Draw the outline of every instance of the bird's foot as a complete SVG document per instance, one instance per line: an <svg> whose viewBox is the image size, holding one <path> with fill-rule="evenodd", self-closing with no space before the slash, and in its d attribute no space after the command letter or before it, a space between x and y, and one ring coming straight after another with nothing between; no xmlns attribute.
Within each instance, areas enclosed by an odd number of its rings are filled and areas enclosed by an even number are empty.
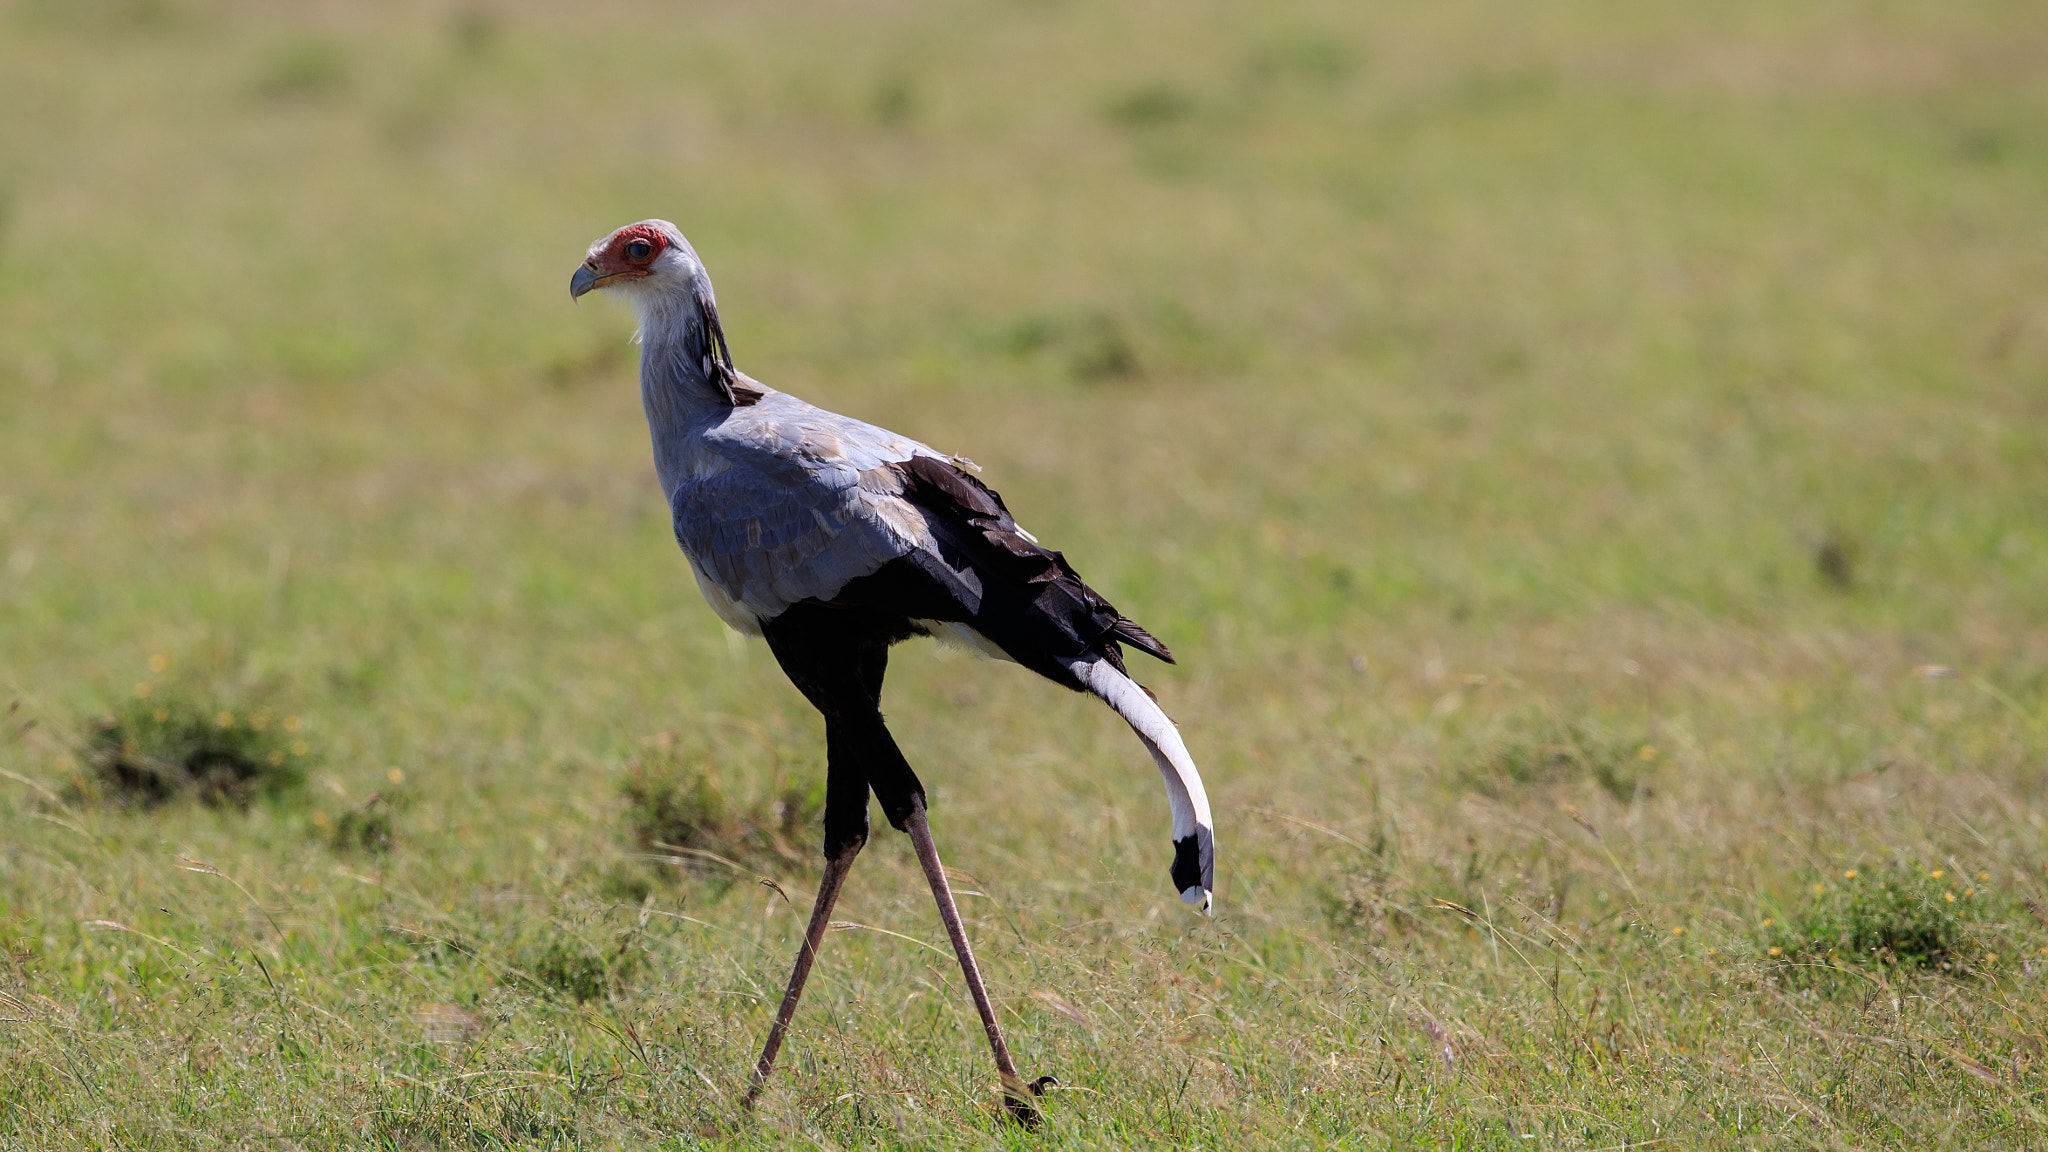
<svg viewBox="0 0 2048 1152"><path fill-rule="evenodd" d="M1042 1121L1041 1115L1027 1097L1033 1098L1042 1096L1048 1087L1056 1086L1059 1082L1055 1076L1043 1075L1027 1083L1021 1084L1022 1092L1006 1089L1003 1104L1006 1114L1014 1121L1027 1130L1036 1130Z"/></svg>

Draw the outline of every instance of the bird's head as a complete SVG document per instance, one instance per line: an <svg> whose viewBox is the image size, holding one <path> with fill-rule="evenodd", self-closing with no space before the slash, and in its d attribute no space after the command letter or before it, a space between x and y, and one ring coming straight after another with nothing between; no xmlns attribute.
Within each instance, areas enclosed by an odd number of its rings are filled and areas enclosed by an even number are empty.
<svg viewBox="0 0 2048 1152"><path fill-rule="evenodd" d="M736 375L719 320L711 281L696 253L673 223L652 219L621 227L591 246L585 259L572 276L572 300L595 289L612 289L630 299L640 316L642 342L657 347L673 347L685 372L706 382L732 404Z"/></svg>
<svg viewBox="0 0 2048 1152"><path fill-rule="evenodd" d="M571 290L572 300L594 289L619 289L640 304L664 298L690 298L702 290L708 293L708 279L693 249L674 224L653 218L619 228L590 247L587 257L572 276Z"/></svg>

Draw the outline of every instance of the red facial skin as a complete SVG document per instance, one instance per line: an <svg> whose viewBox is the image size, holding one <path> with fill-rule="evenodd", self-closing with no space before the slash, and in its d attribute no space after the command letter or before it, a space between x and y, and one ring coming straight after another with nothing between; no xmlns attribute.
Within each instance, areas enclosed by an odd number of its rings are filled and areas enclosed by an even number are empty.
<svg viewBox="0 0 2048 1152"><path fill-rule="evenodd" d="M650 274L652 264L669 245L667 238L657 229L648 225L632 225L618 231L599 255L591 260L592 267L600 276L592 287L601 287L617 281L642 278ZM637 241L647 244L645 254L636 256L629 251Z"/></svg>

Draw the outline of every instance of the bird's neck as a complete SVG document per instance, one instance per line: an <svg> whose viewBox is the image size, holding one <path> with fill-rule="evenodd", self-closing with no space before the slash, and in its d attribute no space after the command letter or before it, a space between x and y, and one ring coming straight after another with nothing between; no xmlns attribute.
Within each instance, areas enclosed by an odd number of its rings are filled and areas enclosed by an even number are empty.
<svg viewBox="0 0 2048 1152"><path fill-rule="evenodd" d="M672 302L656 300L641 306L641 385L643 404L653 443L656 467L667 495L690 469L689 459L706 431L724 419L732 408L707 371L712 347L703 314L692 299Z"/></svg>

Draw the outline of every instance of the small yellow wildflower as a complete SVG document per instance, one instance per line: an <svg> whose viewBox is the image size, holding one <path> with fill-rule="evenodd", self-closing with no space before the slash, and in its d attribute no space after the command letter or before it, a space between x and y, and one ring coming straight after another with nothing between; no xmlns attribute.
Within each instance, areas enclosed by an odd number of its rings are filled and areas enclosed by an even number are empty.
<svg viewBox="0 0 2048 1152"><path fill-rule="evenodd" d="M287 732L297 732L301 724L301 720L297 715L286 717L283 726Z"/></svg>
<svg viewBox="0 0 2048 1152"><path fill-rule="evenodd" d="M454 907L452 902L444 902L443 906L444 912L452 912Z"/></svg>
<svg viewBox="0 0 2048 1152"><path fill-rule="evenodd" d="M312 816L312 823L317 827L326 828L329 823L329 816L324 812L320 812L316 811Z"/></svg>
<svg viewBox="0 0 2048 1152"><path fill-rule="evenodd" d="M1637 750L1637 758L1643 762L1652 762L1656 760L1659 754L1657 749L1652 745L1645 743Z"/></svg>
<svg viewBox="0 0 2048 1152"><path fill-rule="evenodd" d="M1977 878L1980 882L1987 882L1989 878L1988 872L1983 872L1979 871Z"/></svg>
<svg viewBox="0 0 2048 1152"><path fill-rule="evenodd" d="M1974 896L1974 887L1966 888L1963 894L1965 897Z"/></svg>
<svg viewBox="0 0 2048 1152"><path fill-rule="evenodd" d="M168 656L159 652L150 656L148 660L148 666L152 672L159 673L165 671L168 665Z"/></svg>
<svg viewBox="0 0 2048 1152"><path fill-rule="evenodd" d="M1675 926L1672 930L1672 934L1675 936L1681 936L1684 932L1684 928L1681 926Z"/></svg>
<svg viewBox="0 0 2048 1152"><path fill-rule="evenodd" d="M1995 963L1998 959L1998 954L1994 953L1990 953L1986 955L1986 963L1989 964Z"/></svg>
<svg viewBox="0 0 2048 1152"><path fill-rule="evenodd" d="M230 711L222 710L215 718L215 722L218 727L224 729L231 728L235 722L234 714Z"/></svg>
<svg viewBox="0 0 2048 1152"><path fill-rule="evenodd" d="M1955 902L1956 898L1955 894L1951 891L1944 894L1944 898L1946 902Z"/></svg>
<svg viewBox="0 0 2048 1152"><path fill-rule="evenodd" d="M1765 918L1762 923L1763 927L1767 928L1773 926L1774 922L1774 918Z"/></svg>
<svg viewBox="0 0 2048 1152"><path fill-rule="evenodd" d="M135 696L139 699L146 699L152 694L153 688L149 682L144 681L135 683L133 690Z"/></svg>
<svg viewBox="0 0 2048 1152"><path fill-rule="evenodd" d="M1852 880L1857 877L1857 870L1853 869L1845 870L1844 878Z"/></svg>
<svg viewBox="0 0 2048 1152"><path fill-rule="evenodd" d="M1812 886L1812 890L1815 895L1821 895L1825 890L1825 884L1817 882Z"/></svg>
<svg viewBox="0 0 2048 1152"><path fill-rule="evenodd" d="M1938 879L1942 877L1945 872L1942 870L1938 869L1930 872L1930 878Z"/></svg>
<svg viewBox="0 0 2048 1152"><path fill-rule="evenodd" d="M388 769L387 774L387 778L390 783L394 785L400 784L404 781L405 774L399 767L393 766Z"/></svg>
<svg viewBox="0 0 2048 1152"><path fill-rule="evenodd" d="M1773 946L1768 949L1768 955L1775 956L1781 955L1782 949L1776 946Z"/></svg>

